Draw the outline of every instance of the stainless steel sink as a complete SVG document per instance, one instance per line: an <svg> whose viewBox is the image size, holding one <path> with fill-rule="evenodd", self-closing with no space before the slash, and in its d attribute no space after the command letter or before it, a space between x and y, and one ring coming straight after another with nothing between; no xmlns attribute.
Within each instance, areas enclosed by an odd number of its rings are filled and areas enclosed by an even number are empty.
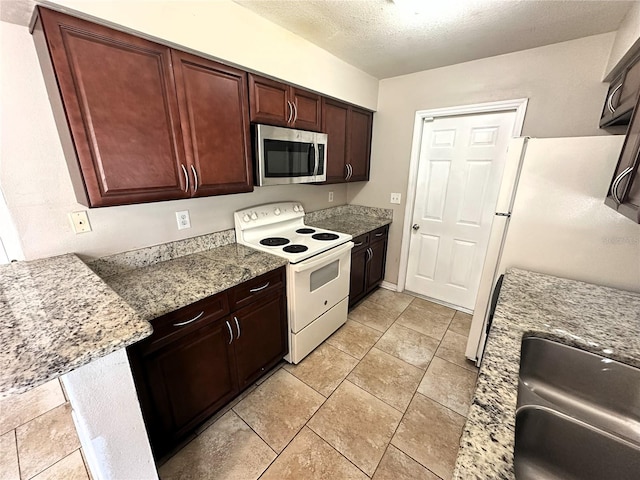
<svg viewBox="0 0 640 480"><path fill-rule="evenodd" d="M515 468L516 479L575 480L579 479L624 480L637 480L640 476L640 446L602 431L568 416L544 407L528 406L519 409L516 416L516 435Z"/></svg>
<svg viewBox="0 0 640 480"><path fill-rule="evenodd" d="M524 337L522 343L516 421L516 440L514 460L517 479L613 479L640 478L640 369L635 368L582 350L537 337Z"/></svg>

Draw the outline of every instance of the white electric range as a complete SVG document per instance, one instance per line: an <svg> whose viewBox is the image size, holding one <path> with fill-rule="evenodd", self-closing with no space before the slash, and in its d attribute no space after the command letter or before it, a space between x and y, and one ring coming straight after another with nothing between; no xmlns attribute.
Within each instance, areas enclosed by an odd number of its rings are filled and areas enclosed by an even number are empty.
<svg viewBox="0 0 640 480"><path fill-rule="evenodd" d="M287 295L289 330L289 354L284 359L296 365L345 322L347 318L352 240L351 235L304 225L304 207L298 202L280 202L257 206L235 212L234 217L237 243L286 258L289 262L287 269Z"/></svg>

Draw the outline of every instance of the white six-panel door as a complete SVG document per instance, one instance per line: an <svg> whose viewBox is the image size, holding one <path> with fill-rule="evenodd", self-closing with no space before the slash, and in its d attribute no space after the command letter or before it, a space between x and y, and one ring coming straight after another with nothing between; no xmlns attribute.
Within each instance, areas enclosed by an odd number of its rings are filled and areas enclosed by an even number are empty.
<svg viewBox="0 0 640 480"><path fill-rule="evenodd" d="M438 118L424 122L412 223L413 228L410 243L405 288L410 291L469 310L473 309L476 297L506 157L507 146L513 132L516 113L512 111Z"/></svg>

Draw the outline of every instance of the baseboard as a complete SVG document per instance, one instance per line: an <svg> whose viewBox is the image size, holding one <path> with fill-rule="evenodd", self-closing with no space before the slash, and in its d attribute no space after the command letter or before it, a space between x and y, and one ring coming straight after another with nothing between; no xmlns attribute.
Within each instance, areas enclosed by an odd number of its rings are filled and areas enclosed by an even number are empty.
<svg viewBox="0 0 640 480"><path fill-rule="evenodd" d="M398 291L397 288L397 284L394 284L390 282L384 281L382 281L380 285L381 289L382 288L396 292Z"/></svg>

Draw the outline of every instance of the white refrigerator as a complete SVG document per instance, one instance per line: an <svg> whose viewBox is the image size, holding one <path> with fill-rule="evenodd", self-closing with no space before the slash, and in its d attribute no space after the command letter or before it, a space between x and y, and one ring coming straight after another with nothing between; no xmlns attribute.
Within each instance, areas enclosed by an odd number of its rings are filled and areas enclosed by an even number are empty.
<svg viewBox="0 0 640 480"><path fill-rule="evenodd" d="M604 201L624 139L622 135L605 135L593 137L535 138L516 138L511 142L477 297L465 356L480 365L486 339L486 332L491 300L497 279L508 269L514 267L632 291L640 291L640 226L605 205Z"/></svg>

